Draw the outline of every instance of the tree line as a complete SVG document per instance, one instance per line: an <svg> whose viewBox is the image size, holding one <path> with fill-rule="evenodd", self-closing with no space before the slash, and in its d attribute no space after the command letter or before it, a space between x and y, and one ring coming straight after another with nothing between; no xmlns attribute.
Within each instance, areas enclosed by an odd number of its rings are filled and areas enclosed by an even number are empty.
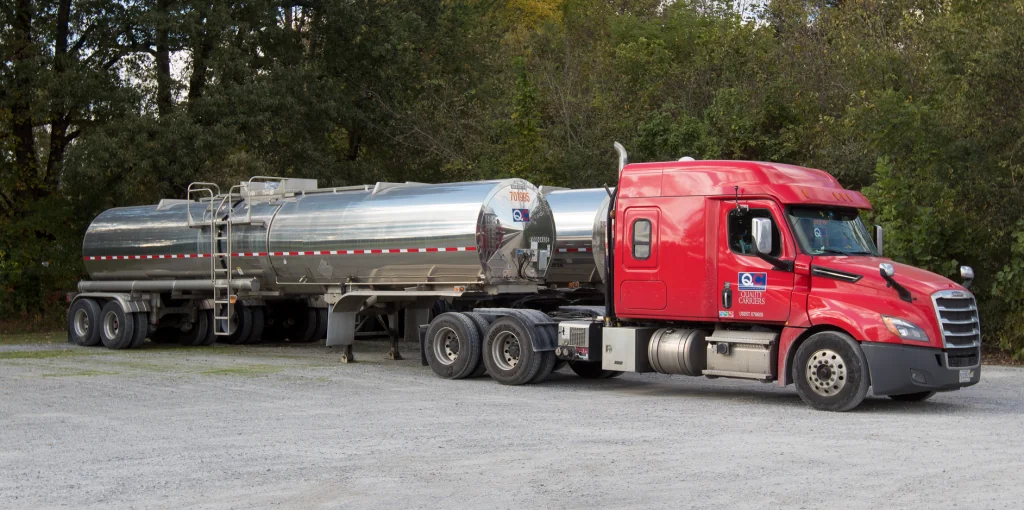
<svg viewBox="0 0 1024 510"><path fill-rule="evenodd" d="M0 6L0 313L8 328L61 324L63 294L82 276L81 237L90 220L104 208L182 197L189 181L233 182L254 174L311 177L329 185L408 180L435 182L517 176L539 183L583 188L615 183L614 139L624 142L634 161L695 157L779 161L825 169L849 188L862 190L875 204L870 220L886 226L888 256L955 278L958 264L973 265L987 344L1024 356L1024 115L1024 0L772 0L762 4L696 0L345 0L125 0L11 0Z"/></svg>

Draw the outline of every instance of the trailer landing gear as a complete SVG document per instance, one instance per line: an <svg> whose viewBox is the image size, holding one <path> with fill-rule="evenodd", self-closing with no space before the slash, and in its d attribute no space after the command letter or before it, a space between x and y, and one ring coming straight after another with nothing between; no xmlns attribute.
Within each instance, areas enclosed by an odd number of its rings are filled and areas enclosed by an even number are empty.
<svg viewBox="0 0 1024 510"><path fill-rule="evenodd" d="M398 319L398 314L396 309L388 312L388 333L390 341L390 350L385 357L390 360L404 360L399 350Z"/></svg>
<svg viewBox="0 0 1024 510"><path fill-rule="evenodd" d="M349 364L347 363L352 363L356 361L353 352L353 347L351 344L345 346L341 358L342 363Z"/></svg>

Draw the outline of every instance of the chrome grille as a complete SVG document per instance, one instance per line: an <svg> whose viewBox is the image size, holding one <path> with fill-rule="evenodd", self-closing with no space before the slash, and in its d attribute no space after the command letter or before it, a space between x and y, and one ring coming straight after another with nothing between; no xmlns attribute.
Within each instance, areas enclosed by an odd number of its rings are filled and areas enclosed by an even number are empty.
<svg viewBox="0 0 1024 510"><path fill-rule="evenodd" d="M932 295L933 302L942 334L945 347L972 347L979 346L981 342L981 333L975 297L968 292L951 290L938 292Z"/></svg>

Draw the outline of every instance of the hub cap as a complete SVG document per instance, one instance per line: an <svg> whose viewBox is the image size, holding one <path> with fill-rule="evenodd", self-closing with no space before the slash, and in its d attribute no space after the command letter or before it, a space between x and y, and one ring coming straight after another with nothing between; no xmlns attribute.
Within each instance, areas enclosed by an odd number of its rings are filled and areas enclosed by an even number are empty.
<svg viewBox="0 0 1024 510"><path fill-rule="evenodd" d="M88 314L85 309L79 309L75 314L73 322L75 333L80 339L88 336L90 325Z"/></svg>
<svg viewBox="0 0 1024 510"><path fill-rule="evenodd" d="M811 389L818 395L828 397L834 396L840 392L846 384L847 376L847 366L845 360L836 352L830 349L822 349L813 353L807 362L807 366L805 372L807 381Z"/></svg>
<svg viewBox="0 0 1024 510"><path fill-rule="evenodd" d="M109 339L115 339L119 330L119 321L116 313L109 313L104 317L103 322L104 334Z"/></svg>
<svg viewBox="0 0 1024 510"><path fill-rule="evenodd" d="M521 353L521 345L516 335L508 331L505 331L498 334L493 343L492 352L492 358L500 369L505 370L513 370L518 363Z"/></svg>
<svg viewBox="0 0 1024 510"><path fill-rule="evenodd" d="M459 339L457 334L451 328L445 327L439 330L435 335L433 345L434 355L441 364L446 365L451 365L458 359L459 347Z"/></svg>

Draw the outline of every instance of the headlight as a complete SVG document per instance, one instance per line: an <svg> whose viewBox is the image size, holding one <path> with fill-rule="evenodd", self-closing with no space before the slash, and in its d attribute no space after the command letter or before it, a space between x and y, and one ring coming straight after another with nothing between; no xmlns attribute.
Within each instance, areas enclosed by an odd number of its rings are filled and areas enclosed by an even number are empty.
<svg viewBox="0 0 1024 510"><path fill-rule="evenodd" d="M924 342L928 342L929 338L923 329L912 323L903 319L882 315L883 322L889 331L903 339Z"/></svg>

